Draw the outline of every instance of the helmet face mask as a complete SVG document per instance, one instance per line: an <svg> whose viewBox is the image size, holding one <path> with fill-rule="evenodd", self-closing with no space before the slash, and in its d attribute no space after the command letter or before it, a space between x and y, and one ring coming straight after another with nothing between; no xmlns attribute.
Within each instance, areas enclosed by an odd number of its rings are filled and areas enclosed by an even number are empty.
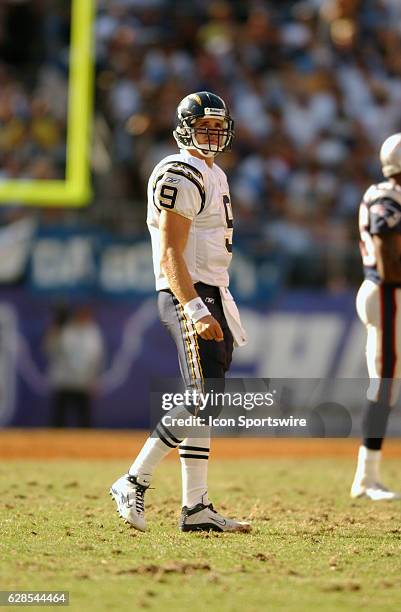
<svg viewBox="0 0 401 612"><path fill-rule="evenodd" d="M234 133L234 123L224 101L218 96L209 92L198 92L187 96L181 101L177 109L175 127L173 134L180 149L196 149L205 157L211 157L230 149ZM201 119L217 120L222 125L210 127L206 121L202 125Z"/></svg>

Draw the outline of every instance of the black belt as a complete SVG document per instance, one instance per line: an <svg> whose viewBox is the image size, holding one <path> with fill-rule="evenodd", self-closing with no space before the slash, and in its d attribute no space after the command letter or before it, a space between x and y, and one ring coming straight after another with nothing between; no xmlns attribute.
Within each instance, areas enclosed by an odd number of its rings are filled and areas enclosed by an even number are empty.
<svg viewBox="0 0 401 612"><path fill-rule="evenodd" d="M200 288L198 289L204 288L204 289L209 291L214 292L219 295L220 294L219 287L215 286L209 285L200 281L194 284L194 288ZM166 292L172 295L174 295L170 288L164 288L166 289L161 289L157 292Z"/></svg>

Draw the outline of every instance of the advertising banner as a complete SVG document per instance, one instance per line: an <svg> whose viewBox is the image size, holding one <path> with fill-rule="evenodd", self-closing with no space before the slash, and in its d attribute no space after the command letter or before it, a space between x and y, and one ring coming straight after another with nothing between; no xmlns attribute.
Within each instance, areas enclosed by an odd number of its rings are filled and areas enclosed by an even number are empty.
<svg viewBox="0 0 401 612"><path fill-rule="evenodd" d="M360 379L368 382L364 356L365 331L355 314L353 292L332 296L322 293L286 292L268 306L252 307L245 305L240 306L242 319L249 336L248 345L235 350L229 377L251 379ZM175 346L158 319L155 295L143 299L123 300L99 299L84 302L92 311L103 338L106 355L104 365L92 392L91 426L105 428L148 427L150 422L151 393L153 381L158 378L178 378L179 372ZM0 426L49 426L52 422L52 390L47 377L48 365L44 347L44 339L52 320L54 303L42 295L29 293L24 288L4 289L0 292L0 324L1 328L0 361L1 406ZM67 423L72 426L76 424L73 413Z"/></svg>

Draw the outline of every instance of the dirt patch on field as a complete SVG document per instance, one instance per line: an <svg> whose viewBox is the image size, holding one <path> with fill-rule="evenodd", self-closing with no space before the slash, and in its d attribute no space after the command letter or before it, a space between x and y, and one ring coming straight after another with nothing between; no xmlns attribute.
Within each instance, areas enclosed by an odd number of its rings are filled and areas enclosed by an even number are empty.
<svg viewBox="0 0 401 612"><path fill-rule="evenodd" d="M72 430L5 429L0 432L0 459L56 459L65 458L88 459L130 459L138 452L147 436L147 432L138 431L94 430ZM271 438L223 439L212 440L212 456L216 458L227 458L290 457L354 457L360 441L353 439L276 439ZM384 449L385 457L401 458L401 445L399 440L387 440ZM173 452L169 457L175 457Z"/></svg>

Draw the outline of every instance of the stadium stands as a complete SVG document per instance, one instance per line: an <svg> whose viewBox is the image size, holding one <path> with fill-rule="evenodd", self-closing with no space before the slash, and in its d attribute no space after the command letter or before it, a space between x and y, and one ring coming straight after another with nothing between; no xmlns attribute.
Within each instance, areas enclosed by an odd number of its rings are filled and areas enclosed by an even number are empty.
<svg viewBox="0 0 401 612"><path fill-rule="evenodd" d="M368 184L381 176L376 154L378 144L390 133L401 129L401 9L397 0L307 0L303 1L183 0L104 0L99 2L95 26L96 54L96 112L93 162L95 197L93 205L83 212L38 212L39 220L91 222L120 234L138 236L145 232L145 185L155 161L176 148L170 132L176 101L192 90L212 89L228 100L237 124L234 150L219 160L229 176L236 215L236 244L252 258L278 261L286 268L286 284L341 287L359 282L360 266L357 245L356 214L360 196ZM63 176L65 156L65 115L67 90L69 13L64 3L35 2L3 3L0 12L0 144L1 178L51 178ZM0 213L4 225L13 214L5 208Z"/></svg>

